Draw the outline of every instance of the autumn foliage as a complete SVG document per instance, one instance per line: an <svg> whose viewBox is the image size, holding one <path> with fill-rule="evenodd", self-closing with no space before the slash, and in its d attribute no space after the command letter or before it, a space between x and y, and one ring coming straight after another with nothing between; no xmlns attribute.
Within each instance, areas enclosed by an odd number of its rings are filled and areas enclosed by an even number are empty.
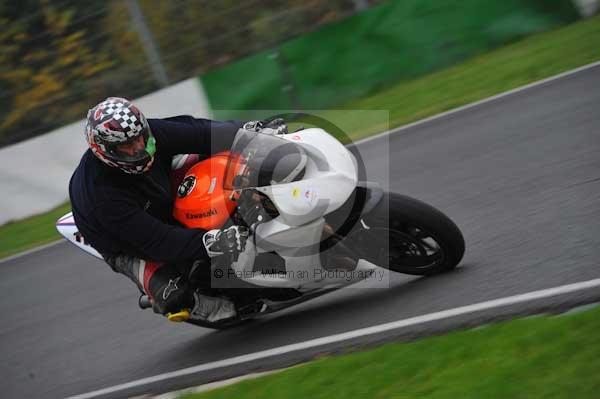
<svg viewBox="0 0 600 399"><path fill-rule="evenodd" d="M17 0L0 0L0 146L46 132L84 117L86 110L109 95L134 98L158 89L159 85L153 75L126 1L122 0ZM356 2L351 0L222 0L138 0L171 84L209 70L249 54L275 45L291 37L313 30L322 25L356 13Z"/></svg>

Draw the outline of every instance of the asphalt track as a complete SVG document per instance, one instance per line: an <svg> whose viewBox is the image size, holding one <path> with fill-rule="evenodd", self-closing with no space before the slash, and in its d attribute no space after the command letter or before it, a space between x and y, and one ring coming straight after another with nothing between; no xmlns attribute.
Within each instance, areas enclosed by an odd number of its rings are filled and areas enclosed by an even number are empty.
<svg viewBox="0 0 600 399"><path fill-rule="evenodd" d="M52 398L79 394L182 368L347 331L516 294L599 278L600 238L600 66L416 126L384 138L379 138L360 144L370 177L390 175L391 189L426 201L447 213L463 230L468 248L461 267L451 274L423 279L392 274L389 289L345 289L234 330L218 332L167 322L147 311L137 310L137 294L130 282L111 272L105 265L64 243L0 264L0 355L1 395L5 398ZM303 353L188 377L110 395L118 397L176 388L259 369L289 364L315 354ZM578 294L470 316L454 322L464 325L512 314L599 300L600 292L594 288ZM403 338L451 327L443 322L394 334ZM392 336L388 334L357 342L384 340Z"/></svg>

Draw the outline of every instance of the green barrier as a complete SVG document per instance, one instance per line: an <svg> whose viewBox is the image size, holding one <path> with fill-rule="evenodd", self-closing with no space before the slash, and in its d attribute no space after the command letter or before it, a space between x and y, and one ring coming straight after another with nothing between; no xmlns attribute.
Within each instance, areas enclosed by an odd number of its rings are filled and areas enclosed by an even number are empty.
<svg viewBox="0 0 600 399"><path fill-rule="evenodd" d="M576 20L578 15L570 0L509 0L486 2L479 0L400 0L389 2L285 43L278 48L259 53L205 74L201 79L212 107L217 118L235 117L235 113L226 110L255 109L283 109L296 108L315 109L334 106L381 88L387 84L423 75L531 34L553 28Z"/></svg>
<svg viewBox="0 0 600 399"><path fill-rule="evenodd" d="M269 50L246 58L211 72L201 78L206 94L213 109L232 110L257 109L288 109L290 104L282 88L284 83L278 61L273 55L273 51ZM233 117L233 115L224 114L223 117Z"/></svg>

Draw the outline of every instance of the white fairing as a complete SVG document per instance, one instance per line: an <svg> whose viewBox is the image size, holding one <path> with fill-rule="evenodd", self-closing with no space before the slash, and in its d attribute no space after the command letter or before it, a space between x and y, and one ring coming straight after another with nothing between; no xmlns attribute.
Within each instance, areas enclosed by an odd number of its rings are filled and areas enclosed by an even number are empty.
<svg viewBox="0 0 600 399"><path fill-rule="evenodd" d="M69 212L58 220L56 224L56 227L59 233L68 241L75 245L89 254L102 260L102 257L92 246L87 243L83 237L79 232L73 217L72 212Z"/></svg>
<svg viewBox="0 0 600 399"><path fill-rule="evenodd" d="M303 147L309 156L304 176L300 181L257 188L269 197L280 213L277 218L257 226L255 232L256 248L248 246L247 252L275 252L285 260L286 277L276 277L252 273L252 277L244 279L254 284L275 287L292 287L303 290L344 285L354 282L319 277L324 275L318 248L298 254L298 248L318 246L322 236L324 221L323 216L340 208L352 194L357 184L358 178L356 163L353 155L337 140L322 129L312 128L278 137L292 142ZM242 258L231 267L238 272L253 270L252 254ZM367 274L375 270L373 265L360 261L356 271Z"/></svg>
<svg viewBox="0 0 600 399"><path fill-rule="evenodd" d="M338 141L322 129L313 128L300 131L292 134L282 135L280 137L303 147L309 157L304 176L301 181L264 187L258 189L266 194L277 208L285 225L298 226L311 222L337 209L349 198L357 184L357 172L353 155ZM261 229L269 227L262 224Z"/></svg>

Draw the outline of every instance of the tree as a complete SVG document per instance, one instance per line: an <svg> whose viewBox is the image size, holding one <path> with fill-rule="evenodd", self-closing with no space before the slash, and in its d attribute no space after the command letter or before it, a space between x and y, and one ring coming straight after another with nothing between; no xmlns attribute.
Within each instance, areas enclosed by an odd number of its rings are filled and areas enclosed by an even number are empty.
<svg viewBox="0 0 600 399"><path fill-rule="evenodd" d="M2 87L1 97L4 104L9 104L8 108L3 108L0 123L0 139L4 142L34 135L78 118L85 112L88 102L94 95L85 84L89 79L110 68L113 64L105 53L92 51L86 40L84 29L76 29L74 22L78 15L75 9L69 8L59 10L46 1L34 2L29 0L21 9L21 15L16 19L11 21L6 14L0 17L0 24L5 27L0 33L0 80Z"/></svg>

